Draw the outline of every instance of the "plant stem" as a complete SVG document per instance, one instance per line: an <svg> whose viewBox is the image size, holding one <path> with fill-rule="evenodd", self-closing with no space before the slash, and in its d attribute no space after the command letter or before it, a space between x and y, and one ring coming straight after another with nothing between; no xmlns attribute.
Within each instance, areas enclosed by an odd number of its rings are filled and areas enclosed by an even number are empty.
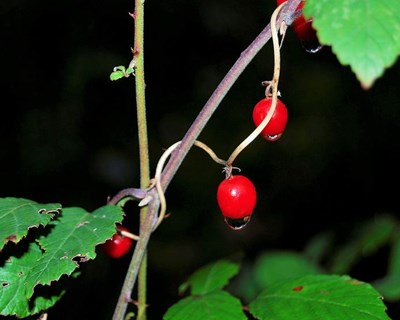
<svg viewBox="0 0 400 320"><path fill-rule="evenodd" d="M134 19L134 41L133 56L135 68L135 80L136 100L139 150L140 164L140 186L143 190L149 186L150 176L149 154L146 113L145 90L144 65L144 0L135 0L134 14L132 16ZM121 320L124 318L128 304L131 300L132 292L137 274L137 266L140 265L138 284L138 299L137 303L138 311L138 320L146 320L146 298L147 256L146 252L147 242L145 241L138 242L127 273L124 282L114 314L112 319ZM147 206L140 209L140 223L141 227L140 237L144 241L146 236L142 236L142 225L146 225L146 219L148 208ZM135 254L140 247L140 260Z"/></svg>
<svg viewBox="0 0 400 320"><path fill-rule="evenodd" d="M143 189L149 187L150 176L149 153L147 127L145 95L144 59L144 0L135 0L135 34L134 53L137 57L136 64L136 86L137 121L138 125L138 134L140 161L140 187ZM145 253L140 266L138 284L138 302L137 300L138 313L137 320L146 320L146 311L147 305L146 301L147 283L147 253ZM143 224L148 210L147 206L141 208L140 213L140 224ZM133 288L131 279L127 279L127 284L130 288L131 293Z"/></svg>
<svg viewBox="0 0 400 320"><path fill-rule="evenodd" d="M166 189L195 141L198 137L210 118L217 108L222 100L244 70L261 49L271 38L271 28L269 23L248 47L248 48L244 50L238 59L223 79L211 96L195 120L182 140L182 142L172 155L163 173L161 184L164 190ZM278 26L282 21L282 17L292 17L301 1L302 0L288 0L286 5L277 19Z"/></svg>
<svg viewBox="0 0 400 320"><path fill-rule="evenodd" d="M280 73L280 48L279 41L277 33L278 33L276 18L278 14L287 3L283 3L277 7L271 17L270 26L274 52L274 68L273 77L272 81L267 81L270 83L268 87L271 87L272 89L272 100L270 108L264 119L252 133L244 140L240 143L230 156L227 161L227 166L232 166L233 162L236 158L261 132L268 124L272 117L275 111L277 103L278 89L278 85ZM268 92L269 95L271 92Z"/></svg>
<svg viewBox="0 0 400 320"><path fill-rule="evenodd" d="M243 71L261 49L271 38L271 29L269 23L246 50L242 52L239 58L226 75L209 99L197 117L177 148L172 154L170 159L162 175L161 184L164 191L168 186L195 141L222 100ZM113 320L122 320L126 311L128 302L130 302L130 296L136 280L139 268L145 256L148 242L157 219L157 215L160 204L155 190L153 188L153 201L149 202L147 214L140 225L140 238L136 245L116 309L114 313ZM301 0L288 0L286 5L282 12L277 19L277 24L281 23L283 16L291 18ZM136 0L136 10L143 5L144 0ZM138 10L135 13L135 25L138 24L137 19L144 19L138 16ZM137 66L137 73L141 69ZM139 50L138 55L143 54ZM137 32L135 27L135 38ZM140 11L141 15L144 12Z"/></svg>

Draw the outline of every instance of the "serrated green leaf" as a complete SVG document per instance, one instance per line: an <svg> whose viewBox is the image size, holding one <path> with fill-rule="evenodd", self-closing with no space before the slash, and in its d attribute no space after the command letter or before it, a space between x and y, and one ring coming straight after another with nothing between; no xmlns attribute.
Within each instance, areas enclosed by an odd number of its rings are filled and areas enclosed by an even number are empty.
<svg viewBox="0 0 400 320"><path fill-rule="evenodd" d="M223 288L224 286L228 284L229 280L239 272L239 265L235 263L225 260L219 260L219 261L211 263L198 270L194 274L190 276L188 280L180 286L179 290L182 294L190 285L191 289L191 294L195 295L199 295L206 294L215 290Z"/></svg>
<svg viewBox="0 0 400 320"><path fill-rule="evenodd" d="M262 292L249 306L249 311L258 319L265 319L284 320L291 319L314 320L386 320L390 319L385 312L386 308L379 293L369 284L358 281L347 276L327 275L309 275L298 279L281 282L274 285Z"/></svg>
<svg viewBox="0 0 400 320"><path fill-rule="evenodd" d="M28 199L8 197L9 198L0 198L0 251L8 241L11 241L17 243L26 236L30 228L36 228L40 226L46 226L52 219L55 215L61 212L61 204L40 204Z"/></svg>
<svg viewBox="0 0 400 320"><path fill-rule="evenodd" d="M26 317L30 315L35 314L52 306L59 300L64 293L64 291L56 292L49 296L35 296L31 299L27 298L26 288L24 284L29 276L30 270L35 261L41 258L42 253L39 247L36 243L31 243L29 249L22 257L18 258L12 257L6 261L4 267L0 268L0 315L16 315L20 317Z"/></svg>
<svg viewBox="0 0 400 320"><path fill-rule="evenodd" d="M124 77L125 77L125 72L121 71L115 71L110 74L110 80L113 81L120 79Z"/></svg>
<svg viewBox="0 0 400 320"><path fill-rule="evenodd" d="M215 291L206 295L198 296L190 296L181 300L177 303L169 308L163 318L165 320L222 320L246 320L247 318L244 313L239 299L236 298L224 291Z"/></svg>
<svg viewBox="0 0 400 320"><path fill-rule="evenodd" d="M316 30L320 43L331 46L339 61L344 65L349 65L364 88L370 88L376 79L382 76L385 69L393 65L400 53L400 2L396 0L313 0L307 0L304 10L305 17L313 17L313 25Z"/></svg>
<svg viewBox="0 0 400 320"><path fill-rule="evenodd" d="M36 243L31 243L29 251L19 257L12 256L7 259L4 267L0 268L0 315L16 315L24 318L38 310L25 307L33 295L35 287L39 285L50 285L59 279L63 275L71 275L80 263L96 257L95 249L97 245L106 241L115 233L115 223L122 221L123 213L119 206L106 205L90 213L81 208L65 208L62 215L56 220L51 221L47 227L49 232L39 238ZM37 301L42 304L42 299Z"/></svg>
<svg viewBox="0 0 400 320"><path fill-rule="evenodd" d="M58 280L61 275L65 274L70 275L80 263L90 259L94 259L96 255L95 250L96 245L104 242L115 233L115 223L122 220L122 210L117 206L108 205L100 208L91 213L86 212L83 208L65 208L62 216L58 221L54 221L50 224L54 227L49 235L41 237L38 242L44 252L41 258L31 270L29 280L33 283L39 283L45 285L50 284L51 281Z"/></svg>
<svg viewBox="0 0 400 320"><path fill-rule="evenodd" d="M254 277L259 288L265 288L279 281L296 278L310 274L316 274L321 273L321 270L299 253L288 251L273 251L262 254L256 261L254 268Z"/></svg>

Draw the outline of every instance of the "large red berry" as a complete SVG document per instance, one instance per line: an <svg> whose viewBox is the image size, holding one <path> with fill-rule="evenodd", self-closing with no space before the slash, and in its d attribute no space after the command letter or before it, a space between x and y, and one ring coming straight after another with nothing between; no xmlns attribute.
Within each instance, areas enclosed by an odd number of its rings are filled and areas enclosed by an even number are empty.
<svg viewBox="0 0 400 320"><path fill-rule="evenodd" d="M102 248L106 254L113 258L119 258L125 255L131 249L133 241L131 238L123 236L119 231L124 231L128 232L130 231L126 228L121 226L117 226L118 231L114 234L112 238L106 241L102 246Z"/></svg>
<svg viewBox="0 0 400 320"><path fill-rule="evenodd" d="M233 229L240 229L248 223L255 207L257 198L256 190L254 185L247 177L240 175L232 175L221 182L218 187L217 192L217 200L218 204L226 223Z"/></svg>
<svg viewBox="0 0 400 320"><path fill-rule="evenodd" d="M279 139L282 135L285 129L287 123L288 117L288 112L286 107L284 103L279 99L277 99L277 104L274 112L270 120L266 126L261 132L261 134L266 140L271 141L275 141ZM257 126L259 126L266 116L271 107L272 101L272 97L266 97L258 102L254 107L252 115L254 124Z"/></svg>

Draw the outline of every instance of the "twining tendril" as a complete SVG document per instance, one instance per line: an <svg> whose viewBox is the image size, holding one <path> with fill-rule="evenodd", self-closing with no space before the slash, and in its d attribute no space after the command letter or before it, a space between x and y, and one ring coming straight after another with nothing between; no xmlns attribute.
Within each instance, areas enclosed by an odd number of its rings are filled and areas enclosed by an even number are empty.
<svg viewBox="0 0 400 320"><path fill-rule="evenodd" d="M270 81L264 81L263 84L267 86L266 91L266 96L272 96L272 101L271 106L265 118L253 132L234 150L230 156L227 161L228 166L232 166L233 163L236 158L261 132L268 124L272 117L275 111L277 103L278 91L278 85L280 73L280 49L281 45L279 42L277 26L277 17L279 13L284 7L286 5L286 1L276 8L271 17L271 32L273 44L274 56L274 68L273 79ZM286 28L282 26L278 29L285 33Z"/></svg>
<svg viewBox="0 0 400 320"><path fill-rule="evenodd" d="M155 185L159 197L160 203L160 210L157 221L154 227L153 231L158 227L164 218L166 213L166 199L160 182L161 180L161 175L166 161L171 154L181 143L180 140L169 147L163 154L160 158L157 165L154 179L153 180L153 185ZM217 163L227 167L227 162L217 156L213 150L201 141L195 140L194 145L202 149L207 152L212 159Z"/></svg>

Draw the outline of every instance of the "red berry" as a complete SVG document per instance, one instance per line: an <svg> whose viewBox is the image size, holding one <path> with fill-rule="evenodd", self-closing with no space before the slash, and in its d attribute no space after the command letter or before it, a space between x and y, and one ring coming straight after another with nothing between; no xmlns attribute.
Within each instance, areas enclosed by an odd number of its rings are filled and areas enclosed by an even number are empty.
<svg viewBox="0 0 400 320"><path fill-rule="evenodd" d="M131 238L123 236L118 232L114 234L112 238L106 241L102 246L102 248L106 254L113 258L119 258L123 256L131 249L133 240ZM117 226L117 230L120 231L124 231L128 232L130 231L126 228L121 226Z"/></svg>
<svg viewBox="0 0 400 320"><path fill-rule="evenodd" d="M268 141L275 141L279 139L282 135L285 129L287 123L288 117L288 112L286 107L281 100L277 99L277 104L274 113L265 128L261 131L261 135ZM272 97L266 97L258 102L255 106L252 113L253 121L256 126L259 126L266 116L271 107L272 101Z"/></svg>
<svg viewBox="0 0 400 320"><path fill-rule="evenodd" d="M303 14L302 14L293 21L292 25L297 37L306 51L311 53L315 53L321 50L323 46L319 42L315 30L312 26L312 19L306 20ZM302 10L305 4L305 0L298 5L297 10ZM277 5L279 5L287 0L277 0Z"/></svg>
<svg viewBox="0 0 400 320"><path fill-rule="evenodd" d="M247 177L240 175L232 175L221 182L218 187L217 192L217 200L218 204L226 223L233 229L237 230L243 228L249 221L255 207L257 198L256 190L254 185Z"/></svg>

